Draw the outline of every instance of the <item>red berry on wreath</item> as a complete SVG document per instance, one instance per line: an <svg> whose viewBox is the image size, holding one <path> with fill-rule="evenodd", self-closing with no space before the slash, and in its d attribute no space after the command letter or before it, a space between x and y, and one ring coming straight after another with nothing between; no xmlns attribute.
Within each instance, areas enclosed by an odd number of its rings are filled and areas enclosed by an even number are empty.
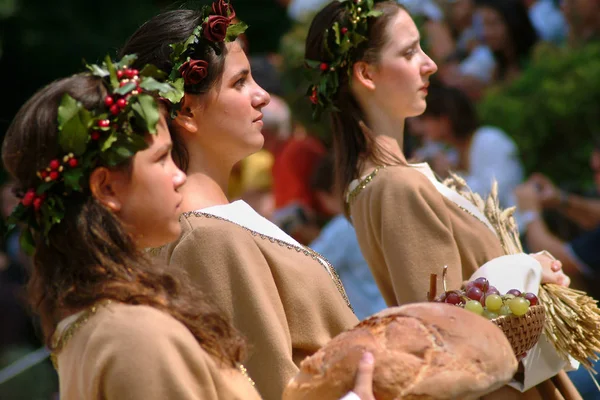
<svg viewBox="0 0 600 400"><path fill-rule="evenodd" d="M73 168L75 168L78 164L78 160L75 158L71 158L68 162L70 167Z"/></svg>
<svg viewBox="0 0 600 400"><path fill-rule="evenodd" d="M52 170L56 170L60 167L60 163L59 160L55 159L54 159L50 161L49 166Z"/></svg>
<svg viewBox="0 0 600 400"><path fill-rule="evenodd" d="M53 180L57 180L59 177L59 173L56 171L51 171L49 174L50 179Z"/></svg>
<svg viewBox="0 0 600 400"><path fill-rule="evenodd" d="M315 88L313 88L313 91L310 97L311 102L316 105L317 103L318 105L318 96L317 89Z"/></svg>
<svg viewBox="0 0 600 400"><path fill-rule="evenodd" d="M114 104L114 99L110 96L106 96L104 100L105 105L108 107L109 107Z"/></svg>
<svg viewBox="0 0 600 400"><path fill-rule="evenodd" d="M97 126L104 128L109 127L110 123L111 122L107 119L102 119L104 120L99 120L97 124L99 125Z"/></svg>
<svg viewBox="0 0 600 400"><path fill-rule="evenodd" d="M33 204L35 211L39 211L43 203L43 199L39 197L38 197L33 200Z"/></svg>
<svg viewBox="0 0 600 400"><path fill-rule="evenodd" d="M110 110L111 114L115 115L119 114L120 110L119 106L115 104L113 104L110 108Z"/></svg>
<svg viewBox="0 0 600 400"><path fill-rule="evenodd" d="M98 140L100 137L100 132L96 131L93 131L91 134L91 139L94 140Z"/></svg>
<svg viewBox="0 0 600 400"><path fill-rule="evenodd" d="M348 28L346 27L342 27L341 29L341 33L344 35L348 32Z"/></svg>
<svg viewBox="0 0 600 400"><path fill-rule="evenodd" d="M127 100L123 99L125 98L121 98L117 100L117 106L122 109L126 107L127 105Z"/></svg>
<svg viewBox="0 0 600 400"><path fill-rule="evenodd" d="M321 63L320 66L320 70L324 72L325 71L329 68L327 63Z"/></svg>
<svg viewBox="0 0 600 400"><path fill-rule="evenodd" d="M31 190L28 190L21 201L22 204L26 207L27 207L31 206L35 198L35 192L33 189L29 189Z"/></svg>
<svg viewBox="0 0 600 400"><path fill-rule="evenodd" d="M125 73L121 70L118 70L117 73L117 77L118 79L122 79L124 74Z"/></svg>

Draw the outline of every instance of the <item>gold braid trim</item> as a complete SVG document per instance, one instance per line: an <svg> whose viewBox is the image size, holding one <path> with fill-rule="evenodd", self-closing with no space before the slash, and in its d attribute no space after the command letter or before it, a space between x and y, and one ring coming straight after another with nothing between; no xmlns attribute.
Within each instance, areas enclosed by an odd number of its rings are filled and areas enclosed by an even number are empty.
<svg viewBox="0 0 600 400"><path fill-rule="evenodd" d="M308 247L304 246L298 246L270 236L260 233L228 219L199 211L184 212L181 216L187 218L193 215L199 218L203 217L228 222L241 228L253 236L257 236L262 239L278 245L303 254L320 263L328 273L337 289L349 308L354 312L341 280L337 272L330 262L325 257Z"/></svg>
<svg viewBox="0 0 600 400"><path fill-rule="evenodd" d="M58 372L58 365L57 356L60 351L66 346L69 341L75 334L90 318L96 314L100 307L109 305L112 301L110 300L104 300L83 311L81 315L62 332L59 336L55 337L52 343L51 353L50 357L54 367Z"/></svg>

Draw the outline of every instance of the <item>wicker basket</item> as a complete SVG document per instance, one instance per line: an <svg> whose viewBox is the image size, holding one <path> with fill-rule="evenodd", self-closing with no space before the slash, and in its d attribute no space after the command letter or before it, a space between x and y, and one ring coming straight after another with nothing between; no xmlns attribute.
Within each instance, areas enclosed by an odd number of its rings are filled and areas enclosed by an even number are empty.
<svg viewBox="0 0 600 400"><path fill-rule="evenodd" d="M544 307L540 305L531 306L526 314L520 317L512 315L499 317L492 320L491 321L500 327L508 339L513 349L516 356L521 356L533 347L538 341L543 330L545 319L545 314Z"/></svg>

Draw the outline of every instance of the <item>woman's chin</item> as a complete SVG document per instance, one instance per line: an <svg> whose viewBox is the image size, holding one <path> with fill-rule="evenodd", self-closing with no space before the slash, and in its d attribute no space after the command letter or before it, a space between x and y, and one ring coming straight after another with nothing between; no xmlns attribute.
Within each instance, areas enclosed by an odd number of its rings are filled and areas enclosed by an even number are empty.
<svg viewBox="0 0 600 400"><path fill-rule="evenodd" d="M419 102L419 104L416 104L414 109L407 116L407 118L420 116L421 115L425 112L426 108L427 105L425 100L424 99Z"/></svg>
<svg viewBox="0 0 600 400"><path fill-rule="evenodd" d="M248 155L251 155L259 151L263 148L265 140L263 135L264 134L260 133L252 137L247 146L249 153Z"/></svg>

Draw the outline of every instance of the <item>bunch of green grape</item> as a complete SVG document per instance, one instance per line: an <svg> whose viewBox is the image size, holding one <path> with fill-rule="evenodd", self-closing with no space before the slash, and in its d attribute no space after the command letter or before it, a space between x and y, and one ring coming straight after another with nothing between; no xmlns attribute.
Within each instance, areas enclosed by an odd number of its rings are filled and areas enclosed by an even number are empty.
<svg viewBox="0 0 600 400"><path fill-rule="evenodd" d="M494 319L500 316L514 315L518 317L526 314L530 306L534 306L538 304L538 299L536 295L532 293L522 293L516 289L510 290L502 296L494 286L490 286L486 278L480 277L473 281L467 283L462 290L453 290L444 293L435 300L437 302L443 302L462 307L470 311L483 316L489 319Z"/></svg>

